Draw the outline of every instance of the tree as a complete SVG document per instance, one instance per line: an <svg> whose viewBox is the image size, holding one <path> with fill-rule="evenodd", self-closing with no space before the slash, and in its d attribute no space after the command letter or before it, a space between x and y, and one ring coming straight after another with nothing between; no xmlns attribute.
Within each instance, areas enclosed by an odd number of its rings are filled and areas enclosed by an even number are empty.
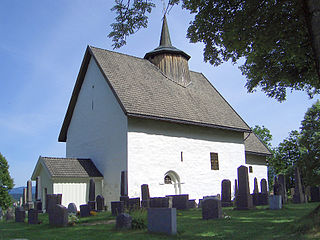
<svg viewBox="0 0 320 240"><path fill-rule="evenodd" d="M304 117L304 119L301 123L301 136L299 140L299 143L301 147L301 158L299 163L305 183L312 186L320 185L320 101L318 100L312 107L308 109Z"/></svg>
<svg viewBox="0 0 320 240"><path fill-rule="evenodd" d="M273 149L271 144L272 138L272 136L270 130L263 126L261 127L257 125L255 125L252 129L252 130L258 137L268 148L271 151L272 155L267 157L268 171L268 175L269 189L272 185L273 187L273 179L275 175L275 171L272 164L273 162L273 153L274 155Z"/></svg>
<svg viewBox="0 0 320 240"><path fill-rule="evenodd" d="M263 0L259 1L253 0L214 0L210 1L188 0L169 0L166 10L182 1L182 7L194 14L194 19L188 28L187 35L191 42L204 42L204 60L216 66L230 59L234 64L241 58L246 58L245 63L239 68L247 78L246 86L249 93L259 88L269 96L281 101L286 100L286 89L306 91L312 97L320 92L320 74L317 70L319 59L316 42L320 34L315 35L318 21L320 23L320 18L316 16L317 5L310 7L311 0L288 0L284 1L272 0ZM142 27L147 27L148 17L155 5L152 0L115 0L115 6L111 9L117 13L116 22L111 24L113 30L108 35L114 42L114 47L118 48L126 43L126 37L134 33Z"/></svg>
<svg viewBox="0 0 320 240"><path fill-rule="evenodd" d="M280 174L284 174L286 178L286 183L287 189L294 187L294 168L298 163L301 157L301 147L299 143L300 133L295 130L290 132L288 137L281 142L274 150L274 156L270 164L276 175Z"/></svg>
<svg viewBox="0 0 320 240"><path fill-rule="evenodd" d="M12 189L14 185L13 183L13 179L10 177L9 170L9 166L7 161L5 157L0 153L0 205L3 209L7 209L12 203L12 199L8 191Z"/></svg>

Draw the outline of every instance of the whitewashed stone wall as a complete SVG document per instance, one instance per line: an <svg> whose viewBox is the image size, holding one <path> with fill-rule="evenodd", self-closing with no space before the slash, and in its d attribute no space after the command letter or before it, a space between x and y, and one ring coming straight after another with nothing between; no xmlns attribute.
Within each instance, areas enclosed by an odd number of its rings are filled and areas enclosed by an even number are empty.
<svg viewBox="0 0 320 240"><path fill-rule="evenodd" d="M256 177L258 181L259 191L261 191L260 186L260 182L262 178L266 178L268 184L268 172L266 162L266 156L263 156L254 154L250 154L246 153L246 165L249 169L249 166L252 166L253 173L249 173L249 181L250 191L252 194L254 187L254 178Z"/></svg>
<svg viewBox="0 0 320 240"><path fill-rule="evenodd" d="M177 124L153 120L146 120L130 118L128 121L128 180L129 184L128 188L130 197L137 197L141 195L140 190L140 184L149 184L150 193L151 197L162 196L169 194L175 194L174 185L164 185L164 179L165 173L169 171L174 171L179 175L181 184L181 194L189 194L190 199L199 199L206 195L213 195L221 193L221 181L224 179L230 179L232 183L232 190L234 187L234 181L237 177L237 168L241 165L245 165L245 154L243 140L243 134L237 132ZM219 163L219 170L211 170L210 152L218 153ZM181 152L183 152L183 161L181 161Z"/></svg>
<svg viewBox="0 0 320 240"><path fill-rule="evenodd" d="M104 177L103 188L103 195L108 203L112 201L119 200L120 186L120 172L127 169L126 158L127 160L127 118L121 108L110 88L100 71L95 61L91 58L81 90L78 97L77 103L75 107L72 119L67 133L66 152L67 157L91 158Z"/></svg>

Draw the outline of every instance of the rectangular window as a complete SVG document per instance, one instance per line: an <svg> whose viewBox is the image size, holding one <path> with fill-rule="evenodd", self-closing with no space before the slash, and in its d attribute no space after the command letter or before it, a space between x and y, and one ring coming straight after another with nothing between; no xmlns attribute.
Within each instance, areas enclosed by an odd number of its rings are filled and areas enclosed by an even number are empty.
<svg viewBox="0 0 320 240"><path fill-rule="evenodd" d="M211 170L219 170L218 154L219 153L212 153L211 151L210 155L211 165Z"/></svg>
<svg viewBox="0 0 320 240"><path fill-rule="evenodd" d="M253 173L253 169L252 166L249 166L249 173Z"/></svg>
<svg viewBox="0 0 320 240"><path fill-rule="evenodd" d="M183 162L183 152L181 152L181 162Z"/></svg>

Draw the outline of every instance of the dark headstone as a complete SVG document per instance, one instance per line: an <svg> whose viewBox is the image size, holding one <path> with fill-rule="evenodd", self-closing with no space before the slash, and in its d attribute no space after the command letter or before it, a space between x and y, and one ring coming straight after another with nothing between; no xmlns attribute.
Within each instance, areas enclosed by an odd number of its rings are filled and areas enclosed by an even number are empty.
<svg viewBox="0 0 320 240"><path fill-rule="evenodd" d="M120 201L124 202L125 209L126 208L130 207L129 206L129 197L127 196L120 196Z"/></svg>
<svg viewBox="0 0 320 240"><path fill-rule="evenodd" d="M303 192L301 180L299 168L297 166L295 169L295 186L293 198L293 203L304 203L304 194Z"/></svg>
<svg viewBox="0 0 320 240"><path fill-rule="evenodd" d="M282 199L281 195L273 195L269 196L269 209L274 210L280 210L282 207Z"/></svg>
<svg viewBox="0 0 320 240"><path fill-rule="evenodd" d="M268 201L268 194L262 193L258 193L258 206L264 205L268 205L269 204Z"/></svg>
<svg viewBox="0 0 320 240"><path fill-rule="evenodd" d="M132 218L129 214L125 213L121 213L117 216L116 221L116 228L117 230L124 229L131 229L132 225Z"/></svg>
<svg viewBox="0 0 320 240"><path fill-rule="evenodd" d="M55 208L55 205L61 205L62 195L63 194L47 194L47 207L46 212L49 213Z"/></svg>
<svg viewBox="0 0 320 240"><path fill-rule="evenodd" d="M112 202L111 203L111 211L113 216L117 216L118 214L123 213L125 208L124 206L124 202L122 201L114 201Z"/></svg>
<svg viewBox="0 0 320 240"><path fill-rule="evenodd" d="M67 226L68 222L68 212L67 208L61 205L57 204L50 210L53 210L49 212L49 224L55 226L59 226L64 227L62 226Z"/></svg>
<svg viewBox="0 0 320 240"><path fill-rule="evenodd" d="M267 183L266 179L262 178L264 179L261 179L260 186L261 184L261 193L268 194Z"/></svg>
<svg viewBox="0 0 320 240"><path fill-rule="evenodd" d="M38 213L43 213L42 208L42 202L39 200L38 200L34 202L34 209L38 211Z"/></svg>
<svg viewBox="0 0 320 240"><path fill-rule="evenodd" d="M169 206L169 198L167 197L157 197L153 198L150 198L150 207L153 208L168 208Z"/></svg>
<svg viewBox="0 0 320 240"><path fill-rule="evenodd" d="M150 199L148 200L142 200L141 202L141 206L142 208L146 208L150 207Z"/></svg>
<svg viewBox="0 0 320 240"><path fill-rule="evenodd" d="M219 199L215 198L207 198L202 201L202 218L206 220L209 219L223 218L222 217L222 209L221 202Z"/></svg>
<svg viewBox="0 0 320 240"><path fill-rule="evenodd" d="M40 176L39 176L37 177L36 178L36 186L35 199L38 201L42 200L41 199L41 183Z"/></svg>
<svg viewBox="0 0 320 240"><path fill-rule="evenodd" d="M221 203L223 207L229 207L233 205L233 203L231 201L231 181L227 179L224 179L221 184Z"/></svg>
<svg viewBox="0 0 320 240"><path fill-rule="evenodd" d="M78 214L77 213L77 208L75 203L69 203L68 206L68 213Z"/></svg>
<svg viewBox="0 0 320 240"><path fill-rule="evenodd" d="M121 174L121 188L120 195L123 196L128 196L128 186L127 171L122 171Z"/></svg>
<svg viewBox="0 0 320 240"><path fill-rule="evenodd" d="M202 203L203 199L199 199L198 206L198 208L202 208Z"/></svg>
<svg viewBox="0 0 320 240"><path fill-rule="evenodd" d="M278 178L276 175L274 178L274 182L273 191L274 195L281 195L282 190L282 186L280 184L278 180Z"/></svg>
<svg viewBox="0 0 320 240"><path fill-rule="evenodd" d="M129 210L133 210L140 209L140 198L130 198L128 204L128 206Z"/></svg>
<svg viewBox="0 0 320 240"><path fill-rule="evenodd" d="M34 209L30 209L28 212L28 224L37 224L39 223L38 216L38 210Z"/></svg>
<svg viewBox="0 0 320 240"><path fill-rule="evenodd" d="M89 205L87 204L82 204L84 205L80 205L80 216L82 217L86 217L90 216L90 213L91 209Z"/></svg>
<svg viewBox="0 0 320 240"><path fill-rule="evenodd" d="M176 213L176 209L174 208L149 208L147 213L148 219L148 232L165 233L171 235L173 235L177 233Z"/></svg>
<svg viewBox="0 0 320 240"><path fill-rule="evenodd" d="M103 211L104 209L105 204L104 197L100 195L99 195L96 197L97 211Z"/></svg>
<svg viewBox="0 0 320 240"><path fill-rule="evenodd" d="M94 201L88 201L88 206L89 204L90 210L91 210L95 211L96 207L96 202Z"/></svg>
<svg viewBox="0 0 320 240"><path fill-rule="evenodd" d="M319 202L320 200L320 189L319 187L313 186L314 187L310 187L310 194L311 202Z"/></svg>
<svg viewBox="0 0 320 240"><path fill-rule="evenodd" d="M142 185L141 186L141 191L142 197L142 201L145 201L150 199L150 196L148 184L144 184Z"/></svg>
<svg viewBox="0 0 320 240"><path fill-rule="evenodd" d="M93 179L90 179L89 186L89 201L95 201L95 183Z"/></svg>
<svg viewBox="0 0 320 240"><path fill-rule="evenodd" d="M258 182L256 176L254 179L254 188L253 193L257 193L255 194L259 193Z"/></svg>
<svg viewBox="0 0 320 240"><path fill-rule="evenodd" d="M165 197L172 197L172 207L177 209L180 210L188 209L188 205L189 195L187 194L183 194L179 195L169 195Z"/></svg>
<svg viewBox="0 0 320 240"><path fill-rule="evenodd" d="M196 200L194 199L189 199L188 202L188 208L196 208L197 207Z"/></svg>
<svg viewBox="0 0 320 240"><path fill-rule="evenodd" d="M281 187L281 191L280 194L282 197L282 202L283 204L287 203L288 195L287 197L286 183L285 176L283 174L279 174L278 177L278 181Z"/></svg>
<svg viewBox="0 0 320 240"><path fill-rule="evenodd" d="M248 173L248 169L247 167L242 165L238 169L238 192L236 198L236 209L241 210L245 210L252 209L253 207L252 198L250 194L249 185Z"/></svg>
<svg viewBox="0 0 320 240"><path fill-rule="evenodd" d="M22 207L17 207L15 210L15 222L24 222L25 220L26 215L25 213L25 209Z"/></svg>
<svg viewBox="0 0 320 240"><path fill-rule="evenodd" d="M236 198L238 191L238 182L236 178L235 181L234 192L235 196L234 194L235 198Z"/></svg>

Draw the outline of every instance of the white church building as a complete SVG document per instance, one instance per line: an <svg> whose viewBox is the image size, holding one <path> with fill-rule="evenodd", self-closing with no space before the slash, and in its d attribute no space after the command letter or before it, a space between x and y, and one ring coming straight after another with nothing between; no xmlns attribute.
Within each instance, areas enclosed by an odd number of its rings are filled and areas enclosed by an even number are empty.
<svg viewBox="0 0 320 240"><path fill-rule="evenodd" d="M250 128L206 78L203 74L189 70L188 63L189 55L172 46L165 16L164 18L159 47L148 53L142 58L127 55L94 47L88 46L79 72L58 140L66 143L66 158L58 158L40 157L33 173L32 180L41 175L42 189L43 193L62 193L62 205L75 202L78 206L88 201L88 184L90 178L94 178L96 183L96 194L102 194L109 206L111 201L118 201L120 194L120 180L122 171L128 171L128 197L141 197L141 184L148 184L151 198L175 194L189 194L189 199L198 199L208 195L221 194L221 180L230 179L233 187L237 175L237 169L241 164L249 167L250 190L253 191L254 177L259 181L263 178L267 179L267 168L266 157L271 153L254 134Z"/></svg>

